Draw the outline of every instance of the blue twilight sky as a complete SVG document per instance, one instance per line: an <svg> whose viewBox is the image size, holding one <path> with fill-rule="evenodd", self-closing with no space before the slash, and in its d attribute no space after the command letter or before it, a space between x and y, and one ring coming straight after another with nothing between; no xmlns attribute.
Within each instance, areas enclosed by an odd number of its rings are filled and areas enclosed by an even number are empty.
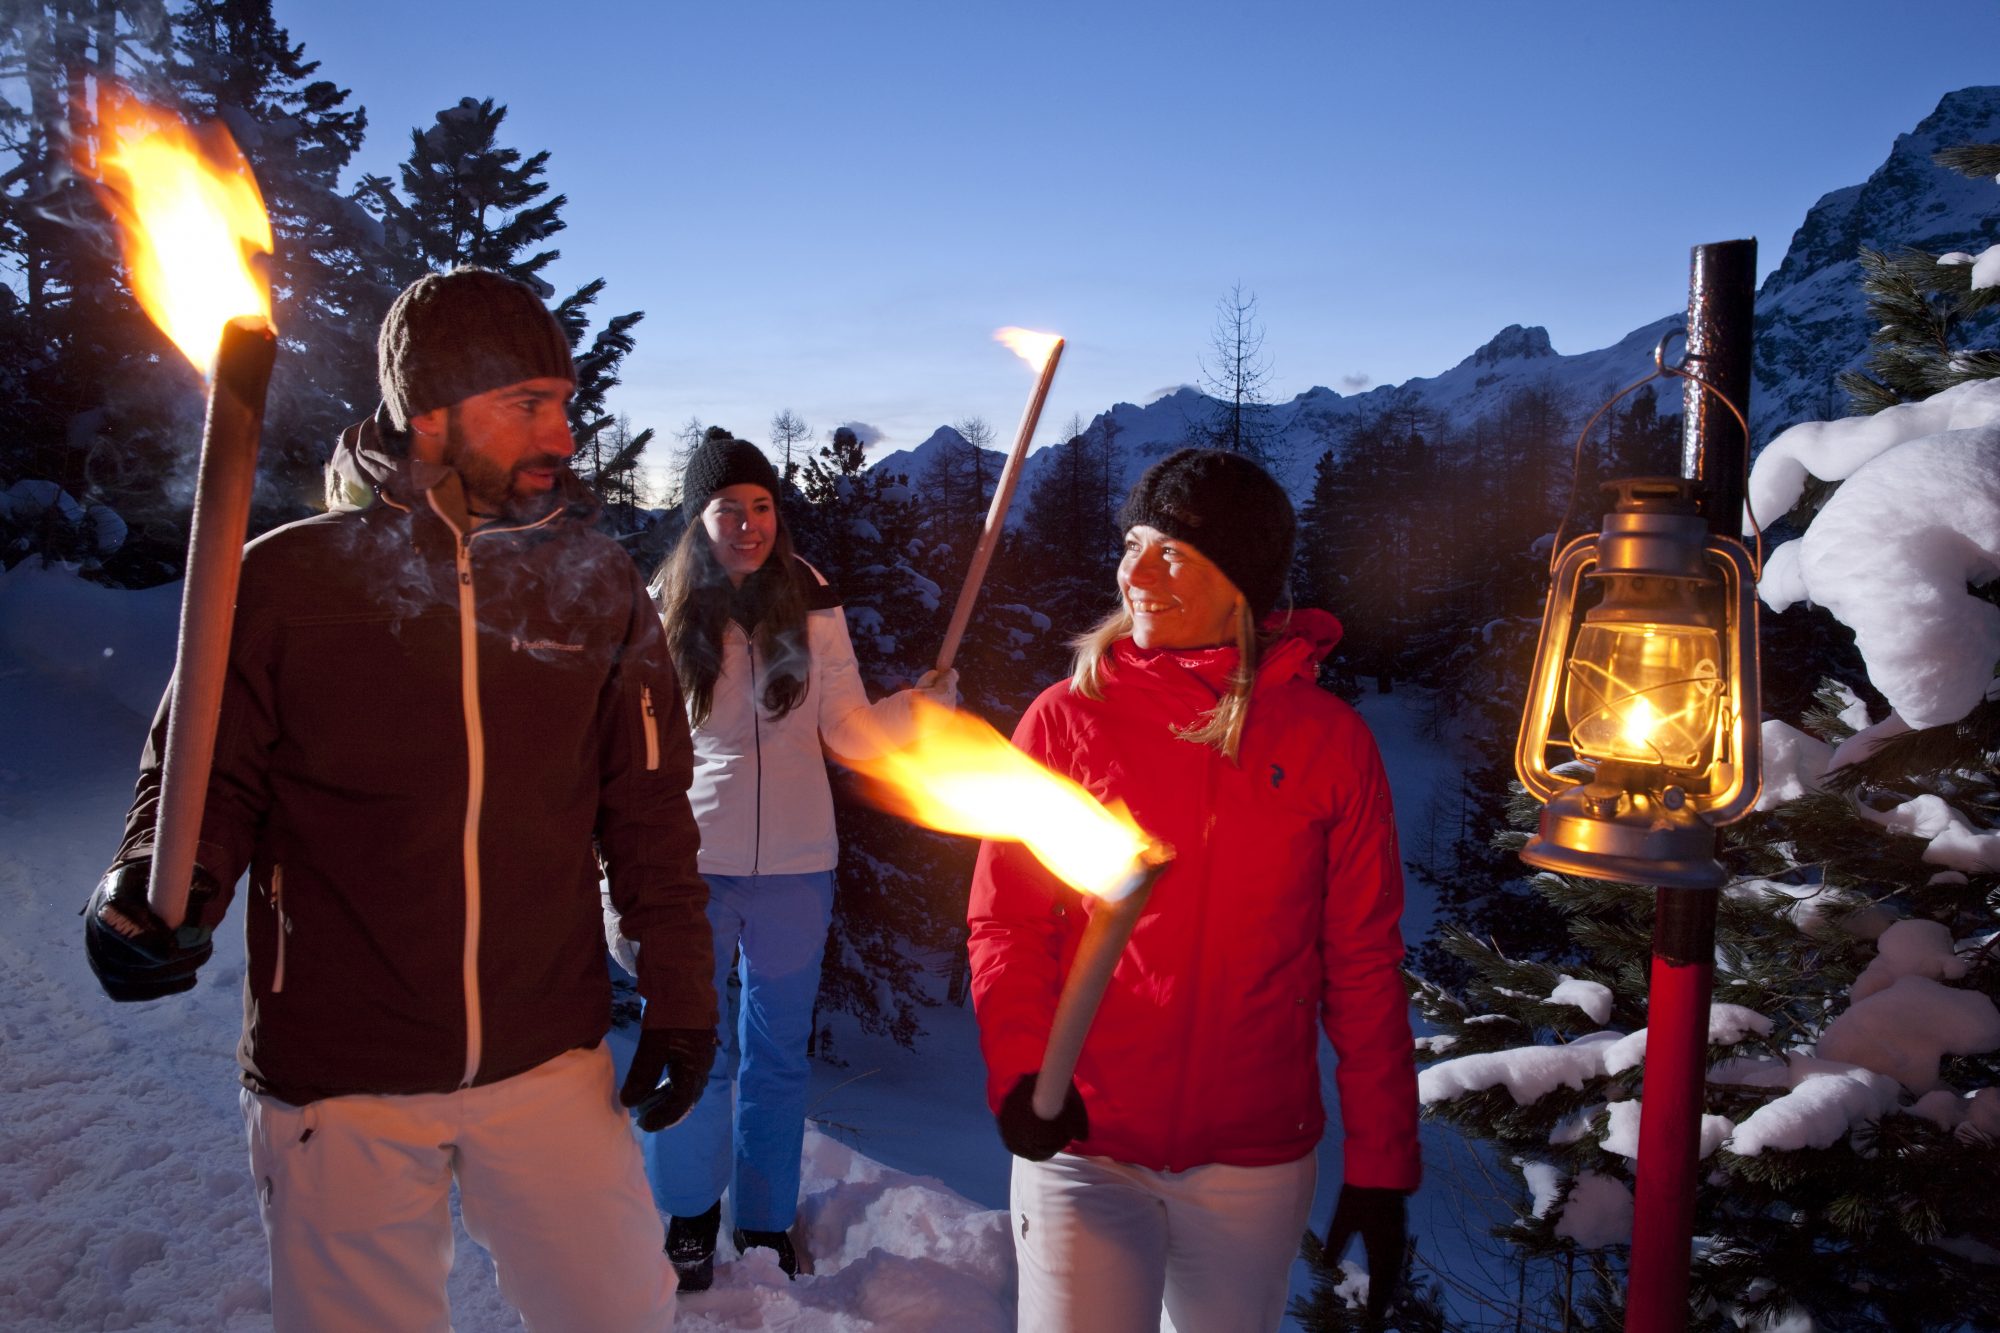
<svg viewBox="0 0 2000 1333"><path fill-rule="evenodd" d="M1235 284L1258 296L1276 400L1321 384L1343 391L1444 371L1509 323L1546 325L1558 352L1585 352L1685 305L1688 249L1698 243L1755 235L1767 274L1820 194L1862 180L1949 89L2000 79L2000 4L1956 4L1917 14L1898 0L1391 0L1381 3L974 0L569 0L276 0L279 21L370 114L361 167L387 173L408 150L408 133L466 94L506 103L511 146L552 152L548 177L569 198L553 281L562 292L595 275L609 280L601 310L647 312L615 406L665 434L693 415L763 442L773 412L790 406L823 437L842 421L873 425L890 448L916 445L937 425L978 413L1011 440L1031 378L989 335L1006 323L1060 332L1071 340L1036 443L1068 419L1199 379L1218 300Z"/></svg>

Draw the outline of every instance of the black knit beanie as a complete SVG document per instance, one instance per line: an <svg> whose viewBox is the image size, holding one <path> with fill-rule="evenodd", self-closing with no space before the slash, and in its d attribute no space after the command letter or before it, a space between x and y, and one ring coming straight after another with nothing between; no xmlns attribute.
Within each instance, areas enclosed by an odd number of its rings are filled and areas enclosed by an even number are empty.
<svg viewBox="0 0 2000 1333"><path fill-rule="evenodd" d="M780 484L774 467L758 447L747 441L735 438L723 427L709 427L702 443L690 453L685 474L682 499L683 512L690 520L698 517L716 492L729 486L748 483L763 487L775 499L780 495Z"/></svg>
<svg viewBox="0 0 2000 1333"><path fill-rule="evenodd" d="M413 417L485 392L535 378L576 379L565 332L534 289L519 281L489 269L467 267L418 279L399 294L382 323L378 340L378 376L383 399L398 430L407 430Z"/></svg>
<svg viewBox="0 0 2000 1333"><path fill-rule="evenodd" d="M1216 450L1180 449L1145 471L1123 504L1117 519L1120 534L1143 524L1169 537L1188 542L1217 566L1243 595L1254 617L1261 622L1276 606L1290 566L1295 528L1294 509L1280 485L1255 462L1240 454Z"/></svg>

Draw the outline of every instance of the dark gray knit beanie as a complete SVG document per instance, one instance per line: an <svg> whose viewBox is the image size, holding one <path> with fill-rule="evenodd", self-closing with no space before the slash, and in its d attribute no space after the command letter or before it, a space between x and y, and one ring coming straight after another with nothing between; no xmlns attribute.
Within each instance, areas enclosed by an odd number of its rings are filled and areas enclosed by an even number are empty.
<svg viewBox="0 0 2000 1333"><path fill-rule="evenodd" d="M722 426L709 427L703 441L690 453L684 478L682 505L684 514L691 519L697 517L717 491L736 484L754 484L767 490L775 500L780 495L780 485L775 468L759 448L750 442L735 438Z"/></svg>
<svg viewBox="0 0 2000 1333"><path fill-rule="evenodd" d="M449 406L478 394L538 377L576 379L565 332L534 289L519 281L489 269L467 267L418 279L400 293L383 321L378 340L378 376L383 399L398 430L407 430L412 418L432 409Z"/></svg>
<svg viewBox="0 0 2000 1333"><path fill-rule="evenodd" d="M1255 462L1241 454L1217 450L1182 449L1161 460L1144 473L1123 504L1117 519L1120 534L1142 524L1189 543L1216 565L1243 594L1255 618L1261 622L1277 605L1290 567L1296 522L1292 505L1280 485Z"/></svg>

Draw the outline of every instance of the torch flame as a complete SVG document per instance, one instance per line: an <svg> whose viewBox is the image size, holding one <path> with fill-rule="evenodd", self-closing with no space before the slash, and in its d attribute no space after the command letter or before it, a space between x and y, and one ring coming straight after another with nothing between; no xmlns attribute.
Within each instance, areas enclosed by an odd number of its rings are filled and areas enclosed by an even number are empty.
<svg viewBox="0 0 2000 1333"><path fill-rule="evenodd" d="M1045 368L1055 348L1064 341L1057 335L1010 326L996 330L994 337L1023 359L1038 373Z"/></svg>
<svg viewBox="0 0 2000 1333"><path fill-rule="evenodd" d="M144 311L200 372L207 375L227 321L239 316L256 316L269 323L271 311L268 285L253 268L251 254L273 252L273 234L256 182L241 152L219 124L197 133L170 114L123 94L107 99L96 165L80 160L79 169L98 183L101 195L119 224L129 280Z"/></svg>
<svg viewBox="0 0 2000 1333"><path fill-rule="evenodd" d="M877 804L917 824L949 833L1023 843L1054 875L1080 891L1102 897L1115 893L1131 874L1135 861L1153 845L1121 800L1105 805L1079 784L1050 771L1012 746L985 721L966 713L948 710L919 695L913 701L914 741L869 760L843 760L869 779Z"/></svg>

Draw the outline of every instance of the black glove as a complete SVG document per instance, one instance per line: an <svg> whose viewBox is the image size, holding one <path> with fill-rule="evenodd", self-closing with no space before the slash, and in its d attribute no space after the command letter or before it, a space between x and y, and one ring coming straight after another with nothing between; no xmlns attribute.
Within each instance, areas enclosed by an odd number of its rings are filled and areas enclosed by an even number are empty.
<svg viewBox="0 0 2000 1333"><path fill-rule="evenodd" d="M1031 1161L1045 1161L1074 1140L1086 1138L1089 1133L1089 1121L1085 1104L1073 1080L1069 1085L1062 1108L1054 1120L1043 1119L1031 1105L1037 1076L1025 1073L1004 1098L997 1120L1000 1137L1010 1153Z"/></svg>
<svg viewBox="0 0 2000 1333"><path fill-rule="evenodd" d="M1404 1281L1407 1244L1406 1192L1395 1188L1342 1185L1324 1249L1328 1265L1336 1265L1351 1238L1358 1232L1362 1240L1370 1279L1366 1313L1369 1326L1379 1328Z"/></svg>
<svg viewBox="0 0 2000 1333"><path fill-rule="evenodd" d="M170 930L149 906L146 893L151 867L149 858L116 865L104 875L86 904L84 942L90 966L109 998L121 1002L148 1001L193 988L197 970L212 956L211 928L201 922L204 910L219 889L214 879L200 866L194 867L183 926Z"/></svg>
<svg viewBox="0 0 2000 1333"><path fill-rule="evenodd" d="M711 1029L642 1028L637 1048L620 1093L621 1105L637 1109L640 1129L655 1133L679 1122L692 1109L702 1093L715 1058L718 1038Z"/></svg>

